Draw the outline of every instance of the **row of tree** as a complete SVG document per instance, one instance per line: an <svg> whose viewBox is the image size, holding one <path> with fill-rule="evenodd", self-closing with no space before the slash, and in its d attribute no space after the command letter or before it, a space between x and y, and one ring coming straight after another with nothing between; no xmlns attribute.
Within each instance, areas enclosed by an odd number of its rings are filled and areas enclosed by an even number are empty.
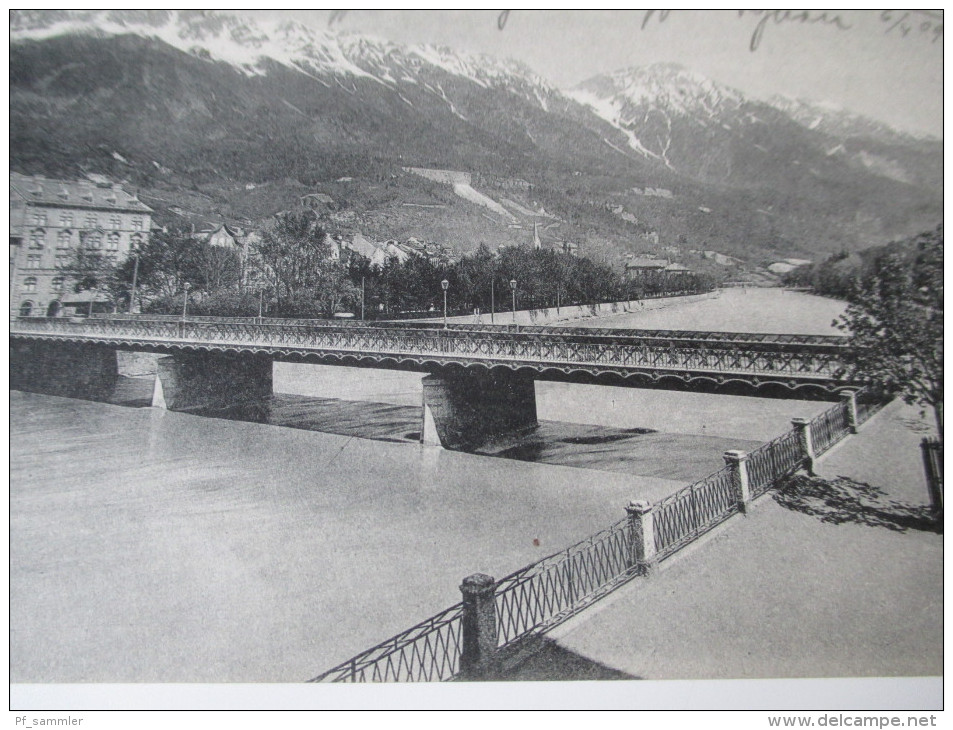
<svg viewBox="0 0 953 730"><path fill-rule="evenodd" d="M447 309L454 314L507 309L513 307L535 309L709 290L715 284L710 278L685 272L650 281L626 281L608 265L560 252L511 247L494 254L485 246L453 263L440 263L421 256L392 258L378 266L345 250L340 258L332 255L332 243L312 212L304 211L280 214L244 252L198 240L190 226L172 224L154 233L136 254L115 265L98 251L80 248L66 269L78 289L96 290L109 296L119 310L128 310L133 294L144 311L167 313L180 312L186 296L192 313L226 316L256 316L260 309L273 317L329 317L345 311L367 318L396 317L443 310L443 281L447 282Z"/></svg>

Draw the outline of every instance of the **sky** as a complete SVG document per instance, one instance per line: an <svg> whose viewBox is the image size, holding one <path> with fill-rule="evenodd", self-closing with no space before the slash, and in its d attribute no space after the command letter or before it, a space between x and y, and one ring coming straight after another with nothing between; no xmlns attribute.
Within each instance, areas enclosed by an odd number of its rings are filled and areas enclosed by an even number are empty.
<svg viewBox="0 0 953 730"><path fill-rule="evenodd" d="M845 11L811 11L807 18L795 11L600 10L596 11L479 10L457 11L422 10L268 11L234 11L258 19L290 16L311 26L368 34L403 44L430 43L449 46L455 50L518 59L559 88L568 88L592 76L623 68L672 61L759 99L776 94L830 103L879 120L903 130L942 137L942 11L849 10Z"/></svg>

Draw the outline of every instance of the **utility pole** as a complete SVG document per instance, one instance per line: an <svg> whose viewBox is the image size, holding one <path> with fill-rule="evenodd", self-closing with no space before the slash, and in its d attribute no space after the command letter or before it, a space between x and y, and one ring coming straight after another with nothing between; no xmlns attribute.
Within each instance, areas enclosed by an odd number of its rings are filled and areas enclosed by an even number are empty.
<svg viewBox="0 0 953 730"><path fill-rule="evenodd" d="M361 320L364 321L365 319L365 278L366 277L362 276L362 284L361 289L362 293L361 304Z"/></svg>

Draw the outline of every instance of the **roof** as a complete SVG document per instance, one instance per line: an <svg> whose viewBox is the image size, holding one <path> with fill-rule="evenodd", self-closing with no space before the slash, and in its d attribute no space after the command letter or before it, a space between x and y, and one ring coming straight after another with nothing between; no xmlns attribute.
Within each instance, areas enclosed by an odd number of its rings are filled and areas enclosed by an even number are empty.
<svg viewBox="0 0 953 730"><path fill-rule="evenodd" d="M663 259L659 259L643 257L637 257L626 263L626 269L637 268L642 268L663 269L667 266L667 262Z"/></svg>
<svg viewBox="0 0 953 730"><path fill-rule="evenodd" d="M351 249L362 256L369 259L379 250L377 246L364 237L360 232L354 235L350 247Z"/></svg>
<svg viewBox="0 0 953 730"><path fill-rule="evenodd" d="M222 230L233 239L237 239L244 235L244 231L242 229L227 223L221 223L208 225L197 231L197 235L205 237L209 237Z"/></svg>
<svg viewBox="0 0 953 730"><path fill-rule="evenodd" d="M145 205L133 194L128 193L117 183L95 183L91 181L75 181L51 179L40 176L27 176L11 172L10 177L11 190L16 192L28 203L59 207L109 209L120 211L149 213L153 210Z"/></svg>

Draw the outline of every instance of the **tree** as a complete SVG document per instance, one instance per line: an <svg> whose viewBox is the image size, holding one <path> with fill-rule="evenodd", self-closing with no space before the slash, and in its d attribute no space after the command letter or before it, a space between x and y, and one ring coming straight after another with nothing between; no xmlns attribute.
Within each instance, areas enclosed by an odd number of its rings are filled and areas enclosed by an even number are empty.
<svg viewBox="0 0 953 730"><path fill-rule="evenodd" d="M855 285L846 313L833 324L850 333L848 362L854 377L878 384L888 392L900 396L906 403L932 407L940 437L943 433L943 280L942 262L943 234L941 225L933 232L922 234L911 241L913 254L889 253L878 261L873 276Z"/></svg>
<svg viewBox="0 0 953 730"><path fill-rule="evenodd" d="M202 288L206 280L199 267L200 246L193 234L191 227L184 224L173 224L153 232L138 253L137 290L145 298L172 298L182 291L186 283L195 288ZM135 256L131 256L121 266L121 277L130 287L135 266Z"/></svg>
<svg viewBox="0 0 953 730"><path fill-rule="evenodd" d="M201 285L205 292L212 294L223 290L236 289L241 282L241 256L235 249L212 245L206 242L197 242L194 260L195 268L201 279Z"/></svg>
<svg viewBox="0 0 953 730"><path fill-rule="evenodd" d="M255 256L263 266L265 274L273 285L277 302L280 308L283 299L295 299L305 290L315 288L326 274L331 264L325 231L319 226L312 211L278 213L272 226L264 231L261 237L255 244Z"/></svg>
<svg viewBox="0 0 953 730"><path fill-rule="evenodd" d="M114 306L123 292L118 268L113 257L89 246L85 236L81 236L81 245L72 251L70 258L63 264L57 267L58 271L71 280L73 291L77 293L87 291L107 296Z"/></svg>

